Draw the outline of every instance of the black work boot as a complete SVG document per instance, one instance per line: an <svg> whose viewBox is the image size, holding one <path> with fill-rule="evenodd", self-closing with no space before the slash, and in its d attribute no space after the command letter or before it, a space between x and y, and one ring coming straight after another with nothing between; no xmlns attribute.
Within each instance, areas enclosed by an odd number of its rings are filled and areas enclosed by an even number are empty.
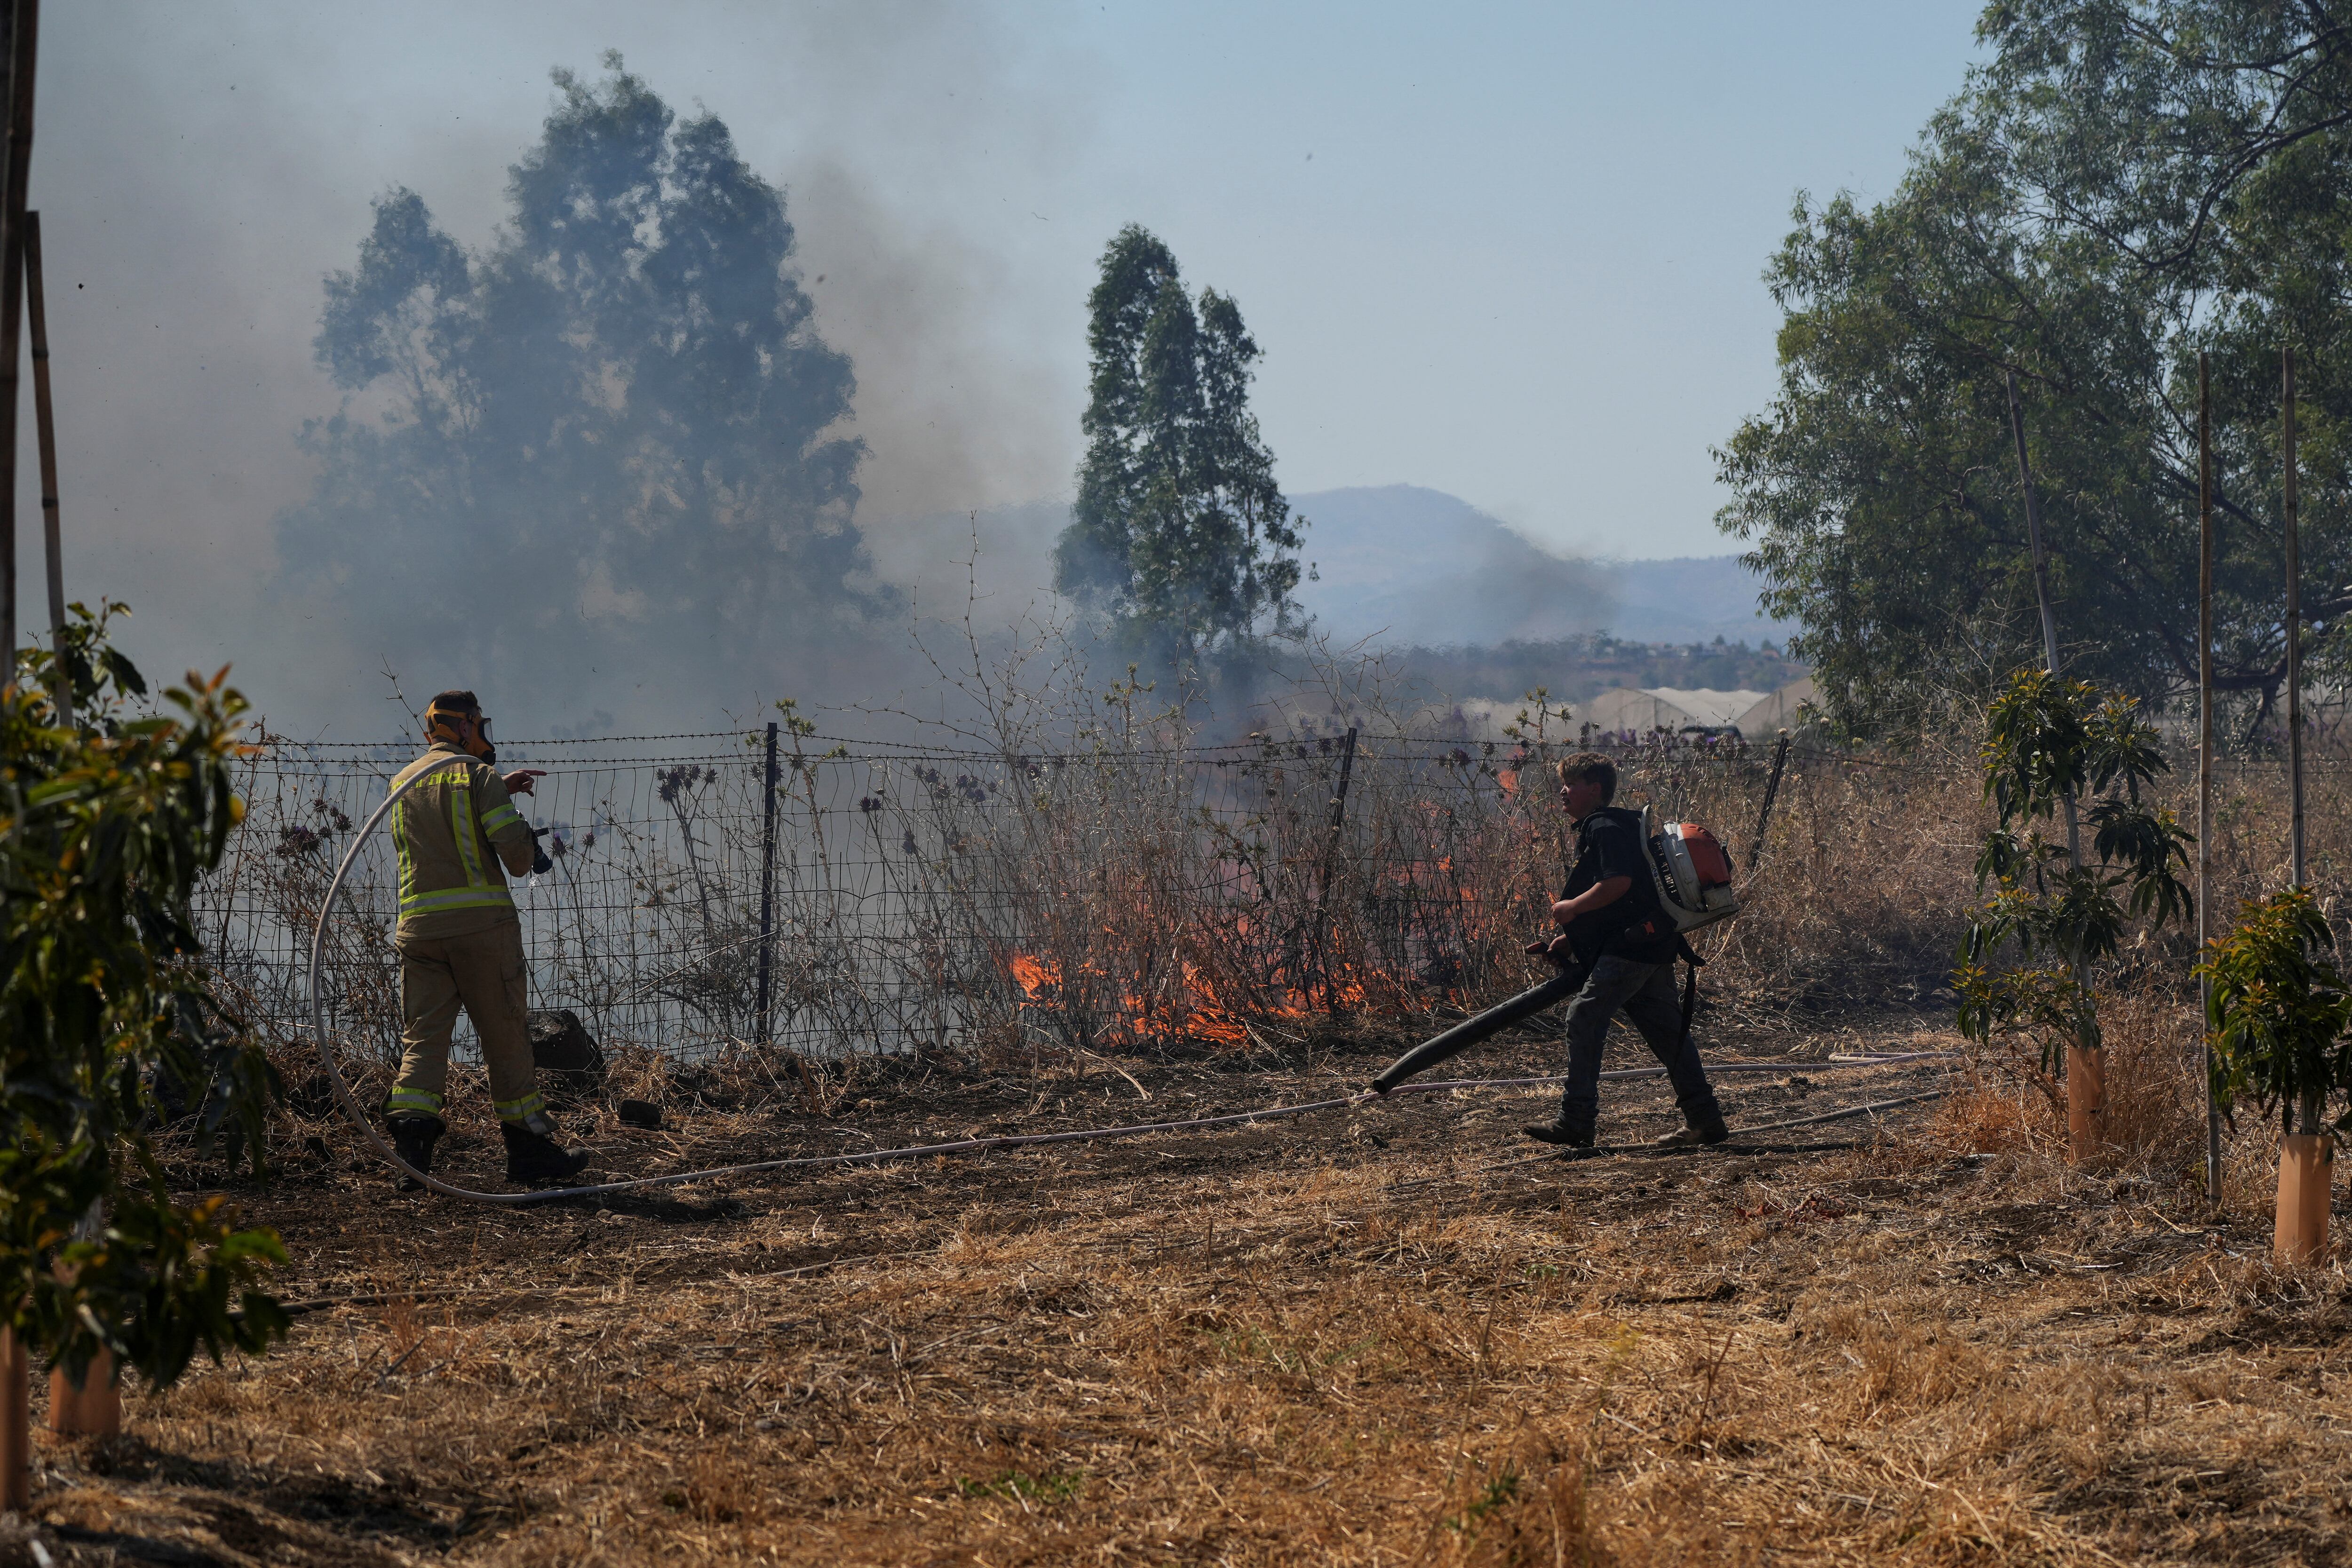
<svg viewBox="0 0 2352 1568"><path fill-rule="evenodd" d="M1532 1139L1548 1144L1570 1148L1589 1150L1595 1145L1594 1130L1590 1125L1576 1124L1562 1119L1552 1123L1529 1124L1523 1127L1524 1134Z"/></svg>
<svg viewBox="0 0 2352 1568"><path fill-rule="evenodd" d="M1727 1141L1729 1135L1727 1125L1719 1110L1708 1110L1687 1117L1685 1126L1653 1140L1653 1146L1661 1149L1717 1145Z"/></svg>
<svg viewBox="0 0 2352 1568"><path fill-rule="evenodd" d="M430 1174L435 1147L446 1127L439 1117L413 1113L390 1118L386 1124L396 1155L415 1172ZM421 1190L423 1184L405 1170L395 1177L395 1189L404 1192Z"/></svg>
<svg viewBox="0 0 2352 1568"><path fill-rule="evenodd" d="M501 1131L507 1153L507 1176L509 1181L523 1185L563 1181L579 1174L591 1162L591 1152L583 1147L561 1145L552 1136L556 1127L543 1113L535 1113L520 1123L501 1122Z"/></svg>

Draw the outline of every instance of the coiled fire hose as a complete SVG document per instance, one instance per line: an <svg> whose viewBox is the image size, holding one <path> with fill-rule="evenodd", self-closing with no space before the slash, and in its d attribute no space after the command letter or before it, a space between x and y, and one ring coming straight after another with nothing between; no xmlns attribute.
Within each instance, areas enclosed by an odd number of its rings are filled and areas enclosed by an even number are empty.
<svg viewBox="0 0 2352 1568"><path fill-rule="evenodd" d="M1053 1133L977 1137L936 1144L856 1153L782 1158L570 1187L514 1192L488 1192L458 1186L407 1165L383 1136L349 1087L333 1048L323 1003L321 978L328 923L361 852L400 799L427 775L421 773L392 790L362 825L343 854L320 908L312 936L308 980L314 1037L337 1103L377 1155L431 1191L454 1198L512 1207L795 1168L854 1166L957 1154L1003 1150L1246 1124L1350 1107L1381 1097L1370 1089L1333 1098L1204 1117ZM1944 1057L1947 1052L1912 1052L1852 1060L1809 1062L1717 1062L1712 1072L1766 1071L1787 1072L1891 1064ZM1533 1087L1561 1082L1564 1075L1399 1083L1386 1096L1448 1092L1464 1088ZM1605 1071L1603 1079L1615 1080L1663 1075L1663 1066Z"/></svg>

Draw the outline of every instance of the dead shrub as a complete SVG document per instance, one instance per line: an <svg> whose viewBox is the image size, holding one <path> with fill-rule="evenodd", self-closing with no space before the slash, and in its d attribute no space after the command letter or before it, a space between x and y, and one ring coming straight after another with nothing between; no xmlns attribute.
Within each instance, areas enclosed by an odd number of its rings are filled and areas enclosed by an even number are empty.
<svg viewBox="0 0 2352 1568"><path fill-rule="evenodd" d="M2101 995L2106 1116L2105 1143L2095 1166L2110 1175L2144 1175L2164 1183L2201 1182L2204 1106L2194 1004L2145 982ZM2064 1085L2045 1074L2027 1052L2000 1047L1976 1051L1961 1083L1937 1107L1922 1130L1922 1145L1948 1155L1991 1155L2063 1148L2067 1134Z"/></svg>

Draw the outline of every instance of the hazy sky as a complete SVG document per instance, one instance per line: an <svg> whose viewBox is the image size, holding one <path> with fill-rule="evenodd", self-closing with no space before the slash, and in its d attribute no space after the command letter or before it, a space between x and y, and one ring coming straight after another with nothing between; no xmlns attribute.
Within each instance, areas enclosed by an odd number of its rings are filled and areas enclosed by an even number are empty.
<svg viewBox="0 0 2352 1568"><path fill-rule="evenodd" d="M467 243L487 240L502 210L505 170L538 134L554 64L593 77L609 47L682 111L702 104L728 121L751 162L786 187L823 331L857 361L859 427L874 447L861 520L878 533L893 517L1066 494L1078 447L1085 295L1108 235L1137 220L1170 242L1191 280L1235 294L1265 354L1256 405L1287 489L1409 482L1456 493L1550 544L1634 557L1723 551L1709 448L1770 394L1776 314L1759 279L1797 191L1887 193L1925 117L1958 87L1973 51L1974 4L1325 5L516 4L356 5L81 4L46 6L33 199L44 211L71 592L132 600L138 652L171 664L262 654L296 681L349 674L304 651L331 630L279 624L253 585L270 557L269 517L310 483L295 432L336 398L309 358L324 272L351 265L373 195L408 184ZM20 617L42 614L30 550Z"/></svg>

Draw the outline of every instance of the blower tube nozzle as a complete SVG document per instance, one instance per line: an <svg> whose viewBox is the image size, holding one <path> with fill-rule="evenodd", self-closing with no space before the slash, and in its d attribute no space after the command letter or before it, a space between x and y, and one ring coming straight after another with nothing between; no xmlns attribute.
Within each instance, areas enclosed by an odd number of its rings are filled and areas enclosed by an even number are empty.
<svg viewBox="0 0 2352 1568"><path fill-rule="evenodd" d="M1373 1092L1385 1095L1403 1082L1517 1023L1571 998L1581 989L1587 974L1580 967L1557 976L1509 999L1462 1021L1404 1053L1371 1082Z"/></svg>

